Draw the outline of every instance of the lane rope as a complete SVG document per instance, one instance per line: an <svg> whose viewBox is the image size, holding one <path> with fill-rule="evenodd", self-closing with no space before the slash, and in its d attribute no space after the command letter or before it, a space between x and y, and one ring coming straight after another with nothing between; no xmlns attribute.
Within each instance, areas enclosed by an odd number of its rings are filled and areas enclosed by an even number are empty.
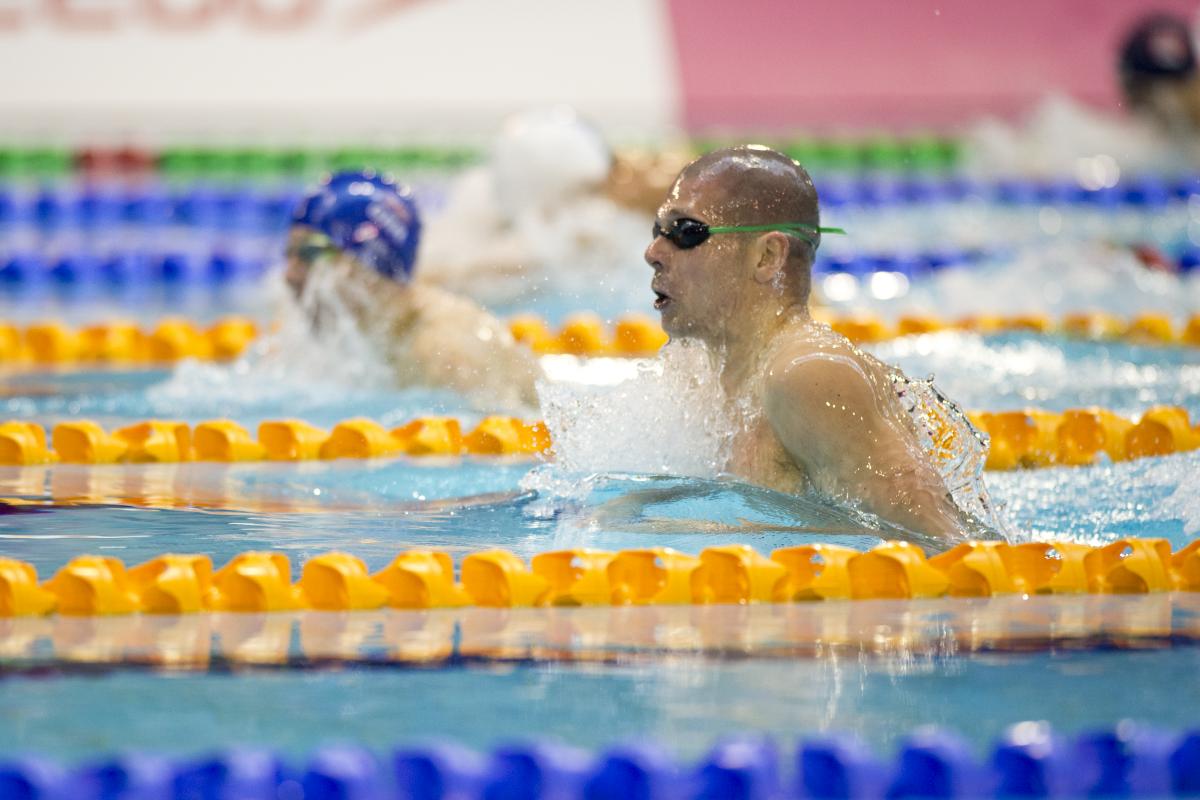
<svg viewBox="0 0 1200 800"><path fill-rule="evenodd" d="M551 434L544 423L497 415L485 417L472 428L454 417L421 417L389 429L368 418L347 419L328 429L297 419L269 420L258 425L256 436L235 421L217 418L194 425L172 420L146 420L108 431L91 419L56 423L48 438L44 426L25 420L0 421L0 465L174 463L193 461L232 462L324 460L348 458L493 456L549 458L553 456ZM1038 409L967 413L972 422L991 438L985 468L991 470L1093 465L1105 460L1115 462L1186 452L1200 448L1200 430L1191 423L1187 409L1177 406L1155 406L1133 419L1096 406L1055 412Z"/></svg>
<svg viewBox="0 0 1200 800"><path fill-rule="evenodd" d="M23 325L0 321L0 366L29 366L106 364L137 365L168 364L185 358L226 360L238 357L259 336L259 324L244 317L226 317L206 327L182 318L168 318L145 328L128 321L110 320L77 328L51 321ZM1057 320L1045 315L980 315L951 321L930 315L905 315L893 322L873 315L837 315L826 309L814 309L813 316L857 344L877 343L899 337L953 331L987 334L1022 332L1059 335L1093 341L1118 341L1146 345L1200 346L1200 313L1190 317L1181 325L1168 314L1145 313L1126 320L1100 312L1069 314ZM657 321L643 315L628 315L609 325L593 313L572 314L556 329L536 315L517 315L508 321L513 338L528 345L538 354L564 354L592 357L645 357L655 355L668 340Z"/></svg>
<svg viewBox="0 0 1200 800"><path fill-rule="evenodd" d="M782 749L769 735L745 733L722 738L695 762L680 762L664 743L647 741L614 745L596 755L544 738L504 745L483 754L451 741L406 746L380 755L358 745L326 745L294 764L279 753L259 747L236 746L206 757L181 759L135 752L99 759L73 769L35 756L13 757L0 764L0 780L29 797L85 797L96 793L96 786L132 786L147 796L216 796L336 798L513 797L606 800L641 797L769 799L783 797L823 798L866 797L966 799L1024 797L1192 797L1200 790L1200 730L1178 732L1124 723L1110 729L1093 730L1068 737L1052 731L1045 723L1023 722L1007 728L980 759L969 741L943 729L923 728L905 735L892 759L885 759L851 735L827 734L802 739L795 748Z"/></svg>
<svg viewBox="0 0 1200 800"><path fill-rule="evenodd" d="M384 608L413 609L493 607L750 604L817 601L1055 594L1144 594L1173 591L1200 592L1200 539L1172 553L1169 541L1161 538L1123 538L1098 547L1071 542L965 542L929 559L918 545L891 540L864 552L832 544L807 544L776 549L768 558L746 544L707 547L696 557L664 546L613 551L582 548L539 553L528 563L506 549L490 549L465 555L457 571L448 552L416 549L400 552L385 568L370 574L363 560L345 552L331 552L306 560L295 583L290 562L284 552L241 552L216 571L211 556L200 554L166 554L129 568L113 556L79 555L42 582L31 563L0 557L0 616L164 614L186 614L203 612L366 611Z"/></svg>

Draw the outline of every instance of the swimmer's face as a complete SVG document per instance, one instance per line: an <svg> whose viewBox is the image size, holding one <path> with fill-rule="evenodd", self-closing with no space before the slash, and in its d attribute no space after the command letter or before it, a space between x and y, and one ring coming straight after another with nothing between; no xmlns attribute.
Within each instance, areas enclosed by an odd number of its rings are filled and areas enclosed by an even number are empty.
<svg viewBox="0 0 1200 800"><path fill-rule="evenodd" d="M314 268L317 263L335 258L339 252L323 235L312 230L301 227L295 227L290 231L285 250L286 262L284 278L286 283L294 296L298 298L302 295Z"/></svg>
<svg viewBox="0 0 1200 800"><path fill-rule="evenodd" d="M712 236L695 247L683 248L663 236L656 236L645 251L645 259L655 272L650 288L655 294L655 308L660 311L664 328L671 336L694 337L709 340L717 338L741 303L747 269L746 236ZM728 218L724 191L711 176L690 174L685 171L676 182L656 214L656 224L663 229L669 229L680 220L688 219L714 225L737 224Z"/></svg>
<svg viewBox="0 0 1200 800"><path fill-rule="evenodd" d="M301 228L293 228L289 234L285 251L285 270L284 275L285 281L294 296L299 298L303 292L313 265L313 260L308 255L308 246L314 237L312 233Z"/></svg>

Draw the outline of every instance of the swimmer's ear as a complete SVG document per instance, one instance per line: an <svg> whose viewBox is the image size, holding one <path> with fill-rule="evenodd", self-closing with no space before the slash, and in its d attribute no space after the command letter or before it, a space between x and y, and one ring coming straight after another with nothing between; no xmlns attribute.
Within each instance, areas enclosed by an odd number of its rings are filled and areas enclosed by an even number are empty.
<svg viewBox="0 0 1200 800"><path fill-rule="evenodd" d="M753 250L755 260L754 279L761 284L767 284L773 282L785 266L788 258L789 243L786 236L781 233L773 231L765 234L758 239Z"/></svg>

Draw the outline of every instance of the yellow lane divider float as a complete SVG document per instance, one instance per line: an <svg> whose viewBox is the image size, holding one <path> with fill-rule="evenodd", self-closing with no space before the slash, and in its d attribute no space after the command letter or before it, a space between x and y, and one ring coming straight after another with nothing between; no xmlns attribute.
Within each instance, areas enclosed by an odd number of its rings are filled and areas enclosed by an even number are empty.
<svg viewBox="0 0 1200 800"><path fill-rule="evenodd" d="M54 322L31 324L22 328L9 323L0 323L0 364L30 364L45 365L98 364L131 365L175 362L185 358L216 360L232 359L241 354L258 336L258 326L249 319L232 317L220 320L205 328L184 319L166 319L146 330L129 321L114 321L95 324L76 329Z"/></svg>
<svg viewBox="0 0 1200 800"><path fill-rule="evenodd" d="M124 365L170 363L186 358L224 360L238 357L258 336L258 326L249 319L232 317L221 320L206 328L184 319L167 319L145 330L128 321L104 322L76 329L53 321L22 326L0 322L0 364L66 365L83 364L111 364ZM594 314L580 314L570 318L554 333L541 318L529 316L514 317L509 324L513 335L540 354L570 354L592 356L640 357L654 355L668 340L658 323L645 316L627 316L610 327Z"/></svg>
<svg viewBox="0 0 1200 800"><path fill-rule="evenodd" d="M129 568L112 556L81 555L41 583L32 564L0 557L0 616L61 615L184 614L204 611L269 612L309 609L334 611L449 608L466 606L499 607L784 603L801 601L1065 594L1142 594L1171 591L1200 591L1200 539L1173 553L1167 540L1126 538L1098 547L1068 542L966 542L930 559L911 543L890 541L864 552L840 546L815 544L782 548L765 557L747 545L710 546L696 557L663 547L615 551L580 549L541 553L527 563L509 551L496 549L473 553L463 559L457 577L449 554L430 550L407 550L372 575L361 559L343 552L326 553L306 561L295 584L289 559L281 552L242 552L216 571L208 555L163 555Z"/></svg>
<svg viewBox="0 0 1200 800"><path fill-rule="evenodd" d="M871 315L835 316L826 309L815 309L813 315L855 343L874 343L902 336L926 334L952 330L989 334L1008 332L1024 332L1061 335L1078 339L1124 341L1136 344L1200 346L1200 314L1192 315L1180 327L1168 314L1146 313L1126 320L1103 312L1088 312L1067 314L1056 320L1045 314L999 315L976 315L949 321L932 315L907 315L899 317L894 323Z"/></svg>
<svg viewBox="0 0 1200 800"><path fill-rule="evenodd" d="M205 328L183 319L171 318L145 330L130 322L106 322L75 329L53 321L22 326L0 322L0 364L66 365L71 364L139 364L170 363L185 358L222 360L238 357L258 336L258 327L252 320L228 317ZM1051 333L1096 340L1123 340L1137 343L1200 346L1200 314L1192 316L1180 327L1168 315L1151 313L1125 320L1099 312L1066 315L1056 322L1046 315L975 316L949 321L930 315L908 315L891 322L878 317L861 315L837 316L818 308L813 315L855 343L873 343L901 336L956 330L989 333L1012 331ZM668 339L656 321L643 315L629 315L608 326L596 314L584 313L571 316L555 331L540 317L521 314L508 322L513 336L540 354L570 354L580 356L646 357L655 354Z"/></svg>
<svg viewBox="0 0 1200 800"><path fill-rule="evenodd" d="M551 448L550 433L543 423L491 415L466 432L457 418L421 417L389 430L371 419L348 419L327 430L300 420L268 420L259 425L256 437L232 420L210 420L191 427L180 421L149 420L110 431L87 419L55 425L48 440L43 426L27 421L0 422L0 465L33 465L57 462L87 464L136 463L280 461L407 456L546 456ZM1158 405L1132 420L1101 408L1071 409L1060 413L1033 409L999 412L973 412L968 415L991 439L986 465L990 470L1091 465L1103 457L1118 461L1190 451L1200 447L1200 431L1192 425L1186 408Z"/></svg>
<svg viewBox="0 0 1200 800"><path fill-rule="evenodd" d="M171 463L189 461L242 462L353 458L361 459L402 455L540 455L550 450L549 430L540 422L529 423L513 417L489 416L465 434L457 418L422 417L390 430L372 420L359 418L342 421L328 431L299 420L265 421L259 425L257 440L244 427L231 420L213 420L200 423L193 429L183 422L156 420L144 421L109 432L93 421L83 420L60 423L54 427L48 444L44 427L32 422L12 421L0 423L0 465L33 465L57 462L84 464L142 463Z"/></svg>
<svg viewBox="0 0 1200 800"><path fill-rule="evenodd" d="M989 471L1056 466L1084 466L1096 463L1102 454L1112 461L1122 461L1194 450L1200 447L1200 431L1191 424L1187 410L1176 406L1156 406L1145 411L1136 419L1131 419L1100 408L1069 409L1061 413L1032 409L1002 412L973 412L968 414L974 424L990 436L986 467Z"/></svg>

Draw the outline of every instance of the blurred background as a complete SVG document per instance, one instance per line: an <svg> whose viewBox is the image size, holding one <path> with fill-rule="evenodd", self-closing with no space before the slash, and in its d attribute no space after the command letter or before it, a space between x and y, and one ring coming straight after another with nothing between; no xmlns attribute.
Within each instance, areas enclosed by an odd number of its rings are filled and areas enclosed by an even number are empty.
<svg viewBox="0 0 1200 800"><path fill-rule="evenodd" d="M1128 295L1129 274L1067 278L1083 295L1064 302L1062 287L1030 292L1025 285L1050 262L1110 261L1112 244L1154 269L1184 275L1200 262L1200 229L1189 210L1200 162L1200 95L1190 41L1195 3L1063 0L1024 7L973 0L827 4L764 0L614 0L598 5L531 0L7 0L0 5L0 301L5 318L20 322L49 315L82 322L118 313L147 320L178 311L203 319L231 311L271 317L270 276L277 272L289 216L305 189L330 170L373 167L412 185L430 228L421 249L421 275L505 312L533 310L554 319L582 307L607 316L649 308L640 254L650 214L680 166L693 154L718 144L754 140L778 146L806 165L817 179L826 220L852 228L852 237L828 240L818 263L820 300L849 311L969 313L1187 311L1195 292L1165 283ZM946 288L944 276L999 263L987 309L972 304L973 291ZM624 210L562 212L562 199L595 195L599 186ZM1135 28L1154 12L1184 27L1181 43ZM519 232L517 244L483 235L468 243L449 232L484 229ZM520 262L519 276L497 277L496 262ZM1044 248L1065 242L1075 247L1064 258ZM597 158L612 169L593 175Z"/></svg>
<svg viewBox="0 0 1200 800"><path fill-rule="evenodd" d="M311 142L330 137L448 136L469 142L490 133L513 110L568 102L612 136L633 138L726 131L754 133L927 130L952 133L988 114L1016 120L1051 92L1111 110L1120 108L1115 66L1120 40L1139 17L1155 9L1191 18L1195 4L1182 0L1156 2L1061 0L1029 6L923 0L902 4L871 0L840 4L755 0L612 0L601 6L538 0L15 0L0 6L3 123L6 133L64 144L145 141Z"/></svg>

